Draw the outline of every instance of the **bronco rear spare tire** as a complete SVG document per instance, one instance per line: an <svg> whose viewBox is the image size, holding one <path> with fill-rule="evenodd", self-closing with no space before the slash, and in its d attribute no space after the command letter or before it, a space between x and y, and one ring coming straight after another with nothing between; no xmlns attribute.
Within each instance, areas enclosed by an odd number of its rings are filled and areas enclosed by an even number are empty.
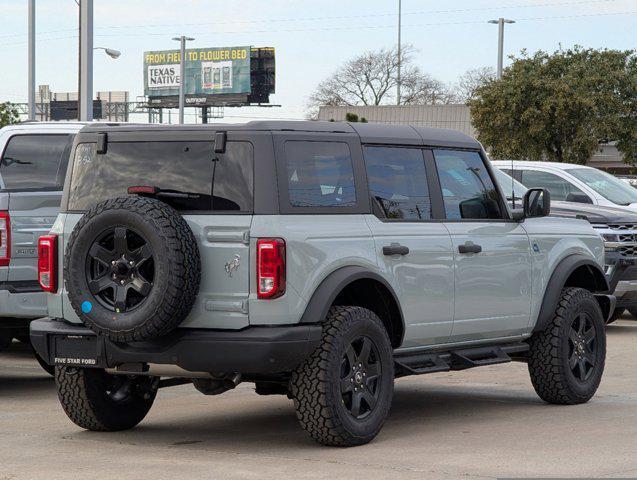
<svg viewBox="0 0 637 480"><path fill-rule="evenodd" d="M69 299L76 313L90 329L115 341L125 342L146 340L160 336L176 328L192 310L199 288L201 271L199 250L193 233L186 221L175 209L156 199L132 196L112 199L98 204L86 213L76 225L70 237L65 254L64 277Z"/></svg>

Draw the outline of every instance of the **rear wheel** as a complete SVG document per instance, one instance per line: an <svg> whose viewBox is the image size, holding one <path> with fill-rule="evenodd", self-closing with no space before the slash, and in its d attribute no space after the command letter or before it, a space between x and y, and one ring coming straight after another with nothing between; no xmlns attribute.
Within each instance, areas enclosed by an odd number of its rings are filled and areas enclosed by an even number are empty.
<svg viewBox="0 0 637 480"><path fill-rule="evenodd" d="M352 446L365 444L372 440L380 430L388 414L393 394L394 373L391 343L382 322L374 313L364 308L349 306L331 307L323 329L323 340L314 352L292 375L291 390L300 424L318 443L333 446Z"/></svg>
<svg viewBox="0 0 637 480"><path fill-rule="evenodd" d="M637 308L635 307L630 307L632 308L628 308L628 310L631 316L635 319L637 319Z"/></svg>
<svg viewBox="0 0 637 480"><path fill-rule="evenodd" d="M95 431L117 431L131 429L144 419L153 404L156 395L158 384L158 379L151 377L110 375L100 369L86 369L67 367L56 367L55 376L59 399L68 417L77 425L85 429Z"/></svg>
<svg viewBox="0 0 637 480"><path fill-rule="evenodd" d="M575 404L587 402L595 393L600 383L604 368L606 349L606 340L603 316L598 303L589 291L579 288L565 288L562 293L552 321L546 329L533 335L530 341L531 346L528 367L533 385L538 395L547 402L557 404Z"/></svg>

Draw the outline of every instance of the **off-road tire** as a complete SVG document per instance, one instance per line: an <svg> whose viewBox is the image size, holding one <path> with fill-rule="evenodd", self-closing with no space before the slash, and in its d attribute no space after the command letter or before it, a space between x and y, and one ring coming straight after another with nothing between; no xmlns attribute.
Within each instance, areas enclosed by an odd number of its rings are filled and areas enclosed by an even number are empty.
<svg viewBox="0 0 637 480"><path fill-rule="evenodd" d="M544 330L534 333L530 340L530 348L528 366L533 386L540 397L548 403L568 405L585 403L594 395L600 383L604 368L606 349L605 327L602 312L597 301L591 293L585 289L568 287L562 291L553 319ZM589 378L584 381L577 379L569 366L569 349L573 346L569 337L571 326L577 317L584 312L590 318L595 331L596 352L594 357L596 362Z"/></svg>
<svg viewBox="0 0 637 480"><path fill-rule="evenodd" d="M141 341L162 336L177 327L186 317L194 305L199 289L201 273L200 254L194 234L185 220L174 208L156 199L134 196L107 200L95 206L84 215L72 231L65 254L64 277L69 299L73 308L85 325L97 333L119 342ZM136 229L148 237L148 242L153 251L154 275L151 290L143 305L129 312L116 312L101 305L88 287L87 273L88 252L96 238L108 228L115 226ZM82 308L88 303L91 308L88 313Z"/></svg>
<svg viewBox="0 0 637 480"><path fill-rule="evenodd" d="M386 330L381 321L373 312L364 308L353 306L335 306L330 309L323 325L322 341L310 357L293 372L290 385L298 419L301 425L313 439L324 445L342 447L362 445L369 442L378 434L389 412L393 395L394 369L391 343ZM376 349L381 373L377 384L380 389L375 406L364 419L354 418L347 409L341 394L340 382L343 357L347 348L358 338L369 338Z"/></svg>
<svg viewBox="0 0 637 480"><path fill-rule="evenodd" d="M612 323L619 319L625 312L626 309L622 307L618 307L613 310L613 311L610 317L606 322L607 325Z"/></svg>
<svg viewBox="0 0 637 480"><path fill-rule="evenodd" d="M633 319L637 319L637 308L633 307L629 308L628 309L628 310L630 314L633 318Z"/></svg>
<svg viewBox="0 0 637 480"><path fill-rule="evenodd" d="M134 427L145 418L155 399L157 390L157 381L152 377L136 377L132 380L125 377L136 385L132 390L131 396L126 401L116 402L108 395L107 391L113 376L100 369L86 369L56 366L55 371L55 378L59 399L66 414L75 424L82 428L93 431L118 431L130 429Z"/></svg>

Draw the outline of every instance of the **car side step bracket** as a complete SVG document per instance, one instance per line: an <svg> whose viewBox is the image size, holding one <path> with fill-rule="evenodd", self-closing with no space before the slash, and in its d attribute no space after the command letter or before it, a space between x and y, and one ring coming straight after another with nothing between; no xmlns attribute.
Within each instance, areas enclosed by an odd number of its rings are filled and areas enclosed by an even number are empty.
<svg viewBox="0 0 637 480"><path fill-rule="evenodd" d="M447 352L423 353L398 353L394 355L396 373L397 377L409 375L441 372L453 370L462 370L475 367L499 364L522 359L529 348L528 343L520 343L490 346L446 351Z"/></svg>

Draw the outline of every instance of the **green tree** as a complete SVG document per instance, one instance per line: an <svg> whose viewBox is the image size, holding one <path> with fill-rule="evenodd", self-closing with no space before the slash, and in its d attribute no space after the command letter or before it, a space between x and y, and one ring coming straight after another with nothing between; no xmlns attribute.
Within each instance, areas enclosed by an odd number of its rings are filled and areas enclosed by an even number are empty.
<svg viewBox="0 0 637 480"><path fill-rule="evenodd" d="M0 128L12 124L19 122L19 113L17 109L14 105L9 102L0 103Z"/></svg>
<svg viewBox="0 0 637 480"><path fill-rule="evenodd" d="M494 157L505 158L523 158L584 164L593 155L599 144L614 141L628 163L637 163L637 56L634 51L599 50L576 48L551 54L541 51L529 56L524 50L519 58L512 57L513 63L505 71L501 80L489 80L477 88L473 98L468 101L473 122L478 132L478 138L485 146L490 148Z"/></svg>

